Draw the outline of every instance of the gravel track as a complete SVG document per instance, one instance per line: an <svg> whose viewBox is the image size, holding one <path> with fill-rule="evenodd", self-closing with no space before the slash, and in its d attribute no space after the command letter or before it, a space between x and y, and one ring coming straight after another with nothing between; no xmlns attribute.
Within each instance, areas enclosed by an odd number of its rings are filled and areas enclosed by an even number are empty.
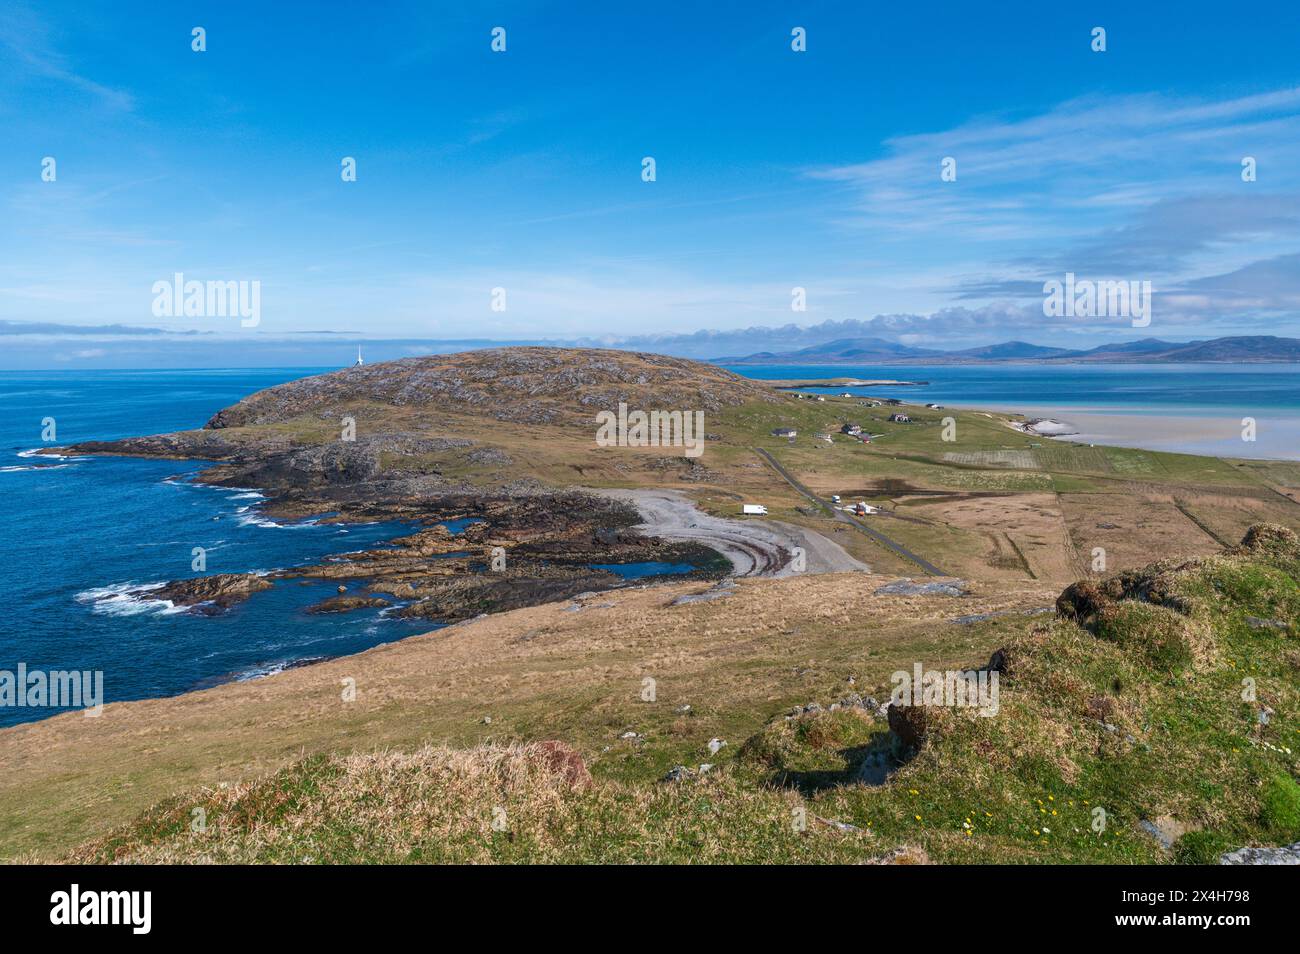
<svg viewBox="0 0 1300 954"><path fill-rule="evenodd" d="M847 553L842 547L818 533L784 522L752 518L728 519L705 514L683 493L667 490L602 490L593 492L631 503L639 509L643 522L636 528L641 532L672 541L689 541L707 546L726 556L732 563L735 576L786 577L798 573L792 566L794 547L804 548L807 573L852 572L870 572L870 568Z"/></svg>

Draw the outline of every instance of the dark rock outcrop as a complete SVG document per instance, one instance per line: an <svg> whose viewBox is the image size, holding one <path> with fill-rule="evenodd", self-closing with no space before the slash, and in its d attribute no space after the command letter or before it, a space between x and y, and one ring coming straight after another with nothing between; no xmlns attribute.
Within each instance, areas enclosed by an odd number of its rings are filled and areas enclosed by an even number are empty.
<svg viewBox="0 0 1300 954"><path fill-rule="evenodd" d="M375 596L336 596L322 601L307 608L306 612L313 614L322 614L346 612L364 608L382 608L392 605L388 600Z"/></svg>
<svg viewBox="0 0 1300 954"><path fill-rule="evenodd" d="M200 612L219 612L245 600L254 593L271 588L272 584L264 577L254 574L215 574L209 576L172 581L160 588L141 590L131 594L141 599L169 601L178 606L196 607Z"/></svg>

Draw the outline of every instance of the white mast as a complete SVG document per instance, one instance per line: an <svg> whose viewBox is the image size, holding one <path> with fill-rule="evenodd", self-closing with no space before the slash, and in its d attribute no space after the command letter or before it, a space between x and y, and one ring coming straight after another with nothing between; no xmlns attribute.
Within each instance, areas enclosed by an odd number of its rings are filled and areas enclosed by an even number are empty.
<svg viewBox="0 0 1300 954"><path fill-rule="evenodd" d="M356 362L356 366L360 367L364 365L364 362L362 356L361 347L362 346L358 345L358 349Z"/></svg>

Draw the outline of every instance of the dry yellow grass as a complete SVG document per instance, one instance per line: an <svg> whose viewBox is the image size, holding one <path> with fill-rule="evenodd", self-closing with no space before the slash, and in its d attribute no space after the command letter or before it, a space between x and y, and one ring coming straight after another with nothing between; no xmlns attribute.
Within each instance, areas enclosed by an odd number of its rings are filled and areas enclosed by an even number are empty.
<svg viewBox="0 0 1300 954"><path fill-rule="evenodd" d="M568 603L546 605L484 618L318 665L171 698L108 705L99 720L68 714L0 731L0 839L5 857L24 851L56 852L127 820L148 805L186 787L238 782L281 767L304 753L361 751L435 741L464 746L487 740L561 738L576 744L597 771L616 776L648 776L702 748L712 735L741 740L786 706L843 692L850 673L864 689L883 684L894 670L919 658L957 665L977 661L995 647L997 623L957 627L946 622L958 615L1049 605L1057 590L1037 583L978 584L969 598L876 596L886 577L849 574L791 579L739 581L735 595L719 601L672 606L673 597L703 589L699 583L647 587L596 595L575 612ZM648 740L635 746L618 738L631 725ZM644 679L656 680L657 702L641 701ZM356 700L345 703L343 680L355 680ZM694 707L686 720L674 714L682 703Z"/></svg>

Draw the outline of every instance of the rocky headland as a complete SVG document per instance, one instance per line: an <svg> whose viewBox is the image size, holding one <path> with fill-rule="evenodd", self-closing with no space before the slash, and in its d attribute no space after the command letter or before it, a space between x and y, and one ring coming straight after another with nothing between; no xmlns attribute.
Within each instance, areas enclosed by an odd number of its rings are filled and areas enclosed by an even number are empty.
<svg viewBox="0 0 1300 954"><path fill-rule="evenodd" d="M317 565L255 575L227 574L175 581L133 594L215 614L288 577L364 584L368 597L344 596L317 605L313 612L343 612L390 602L396 615L449 621L571 597L580 593L642 584L594 565L654 562L691 565L695 576L713 579L734 571L723 546L709 547L710 539L665 539L648 532L636 502L540 481L514 465L520 439L592 440L595 413L625 404L631 407L715 411L749 402L779 402L773 388L705 364L664 356L593 350L510 348L404 359L313 376L265 389L221 410L198 430L77 444L63 452L207 461L197 479L212 485L257 489L267 496L260 509L271 519L341 522L398 521L417 528L382 548L340 555ZM792 547L777 543L764 546L753 573L778 572L788 561Z"/></svg>

